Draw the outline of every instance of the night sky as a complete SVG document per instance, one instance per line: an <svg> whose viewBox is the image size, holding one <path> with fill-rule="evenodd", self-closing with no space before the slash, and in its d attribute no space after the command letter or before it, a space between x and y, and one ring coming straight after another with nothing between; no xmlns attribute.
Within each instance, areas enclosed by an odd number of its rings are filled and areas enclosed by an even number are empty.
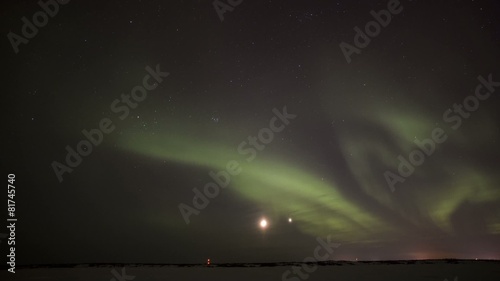
<svg viewBox="0 0 500 281"><path fill-rule="evenodd" d="M500 4L495 0L457 1L381 1L219 1L215 8L213 1L73 1L61 5L31 39L23 38L23 16L33 23L33 15L43 8L35 1L10 1L1 7L4 116L2 175L16 174L16 254L18 264L105 262L171 263L242 262L300 261L312 254L319 236L340 244L332 259L356 260L450 258L500 258L500 112L500 17ZM356 27L364 33L366 24L375 20L370 11L388 10L388 2L397 5L389 23L373 36L357 35ZM193 196L207 188L211 198L199 197L194 207ZM7 220L7 204L2 204L2 222ZM0 247L5 254L8 245L3 237ZM213 175L218 173L222 183L214 183ZM13 33L23 43L12 44ZM344 54L341 44L348 45L349 55ZM266 227L259 226L262 219L267 221ZM229 10L219 15L216 9Z"/></svg>

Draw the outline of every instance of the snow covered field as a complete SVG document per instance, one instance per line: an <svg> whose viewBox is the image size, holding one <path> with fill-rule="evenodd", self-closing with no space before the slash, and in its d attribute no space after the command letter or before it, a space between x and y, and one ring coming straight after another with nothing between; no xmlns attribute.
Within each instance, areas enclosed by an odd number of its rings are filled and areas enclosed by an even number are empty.
<svg viewBox="0 0 500 281"><path fill-rule="evenodd" d="M266 280L289 280L293 281L306 280L337 280L341 281L352 280L397 280L414 281L418 280L435 281L452 280L496 281L500 280L500 261L423 261L411 262L400 261L396 262L338 262L328 265L318 265L316 269L313 264L302 270L302 264L269 264L263 265L253 264L201 266L143 265L117 265L113 266L109 265L93 266L84 265L68 268L24 268L16 270L15 275L3 270L0 274L0 280L21 280L25 281L36 280L87 281L137 281L184 280ZM293 274L292 265L300 269L300 274ZM283 279L283 275L287 270L291 272Z"/></svg>

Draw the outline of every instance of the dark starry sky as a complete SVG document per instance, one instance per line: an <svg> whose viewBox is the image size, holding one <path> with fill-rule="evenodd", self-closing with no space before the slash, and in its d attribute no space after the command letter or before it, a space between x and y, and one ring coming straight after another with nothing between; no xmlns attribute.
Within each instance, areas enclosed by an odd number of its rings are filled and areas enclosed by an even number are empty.
<svg viewBox="0 0 500 281"><path fill-rule="evenodd" d="M1 12L4 122L2 172L15 174L18 264L51 263L112 262L199 263L210 257L213 262L297 261L311 255L319 236L340 243L332 259L500 258L500 180L498 169L500 131L498 113L500 86L482 86L483 99L474 98L479 76L499 82L500 4L495 1L400 1L401 13L393 14L390 23L348 62L339 45L344 42L354 47L355 27L363 29L373 18L369 11L387 9L387 1L243 1L220 19L211 1L72 1L59 7L59 11L25 44L19 44L17 55L9 40L10 31L22 37L23 17L31 18L41 9L36 1L10 1L4 4ZM227 172L227 163L237 162L241 171L198 212L193 205L194 187L201 191L213 180L209 172ZM113 132L103 133L102 142L82 150L82 162L71 168L66 161L67 146L74 150L85 137L81 131L99 128L100 120L110 120ZM423 154L417 144L441 132L441 141L407 177L397 170L402 158ZM148 80L152 88L142 101L130 105L121 99L157 68L166 75ZM252 147L250 137L269 132L271 119L284 127L265 144ZM462 106L465 100L478 105L470 112ZM54 165L65 170L59 181ZM269 225L263 230L258 225L264 217ZM181 211L198 213L189 215L187 225ZM284 107L293 118L282 120ZM392 189L386 178L392 174ZM4 223L9 214L2 210ZM4 238L0 248L8 248Z"/></svg>

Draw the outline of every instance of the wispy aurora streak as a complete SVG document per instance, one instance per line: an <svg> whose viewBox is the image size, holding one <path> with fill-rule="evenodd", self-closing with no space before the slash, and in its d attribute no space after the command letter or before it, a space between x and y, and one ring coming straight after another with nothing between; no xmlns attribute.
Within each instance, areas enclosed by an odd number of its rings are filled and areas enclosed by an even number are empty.
<svg viewBox="0 0 500 281"><path fill-rule="evenodd" d="M312 236L331 235L340 241L374 242L410 234L416 229L424 231L438 229L444 234L454 232L451 222L452 215L465 203L478 204L499 202L500 192L494 189L495 179L490 174L459 163L450 163L438 155L419 168L412 183L401 190L404 197L395 197L386 186L382 171L395 164L396 156L412 149L410 140L416 135L426 136L426 125L431 121L418 118L409 112L397 112L399 118L392 118L390 111L371 115L371 124L391 136L390 140L363 130L344 131L339 134L342 153L357 186L348 187L357 189L371 200L372 204L363 204L344 193L334 175L329 178L293 163L274 158L266 157L267 149L259 153L255 160L247 162L245 156L237 153L238 142L222 141L181 130L148 136L124 133L119 142L122 149L142 155L185 165L204 167L214 171L223 170L229 160L239 161L243 171L237 176L232 177L230 186L220 192L235 192L245 199L264 207L265 211L285 220L293 213L294 224L302 231ZM500 214L492 211L486 218L489 234L499 233ZM451 179L445 179L449 169L460 170L460 174ZM454 146L462 140L451 135L447 145ZM442 177L433 177L433 181L427 180L426 175L435 175L438 166ZM207 171L206 182L211 181ZM222 135L232 135L228 130ZM373 210L388 210L383 213ZM185 129L190 126L178 126Z"/></svg>

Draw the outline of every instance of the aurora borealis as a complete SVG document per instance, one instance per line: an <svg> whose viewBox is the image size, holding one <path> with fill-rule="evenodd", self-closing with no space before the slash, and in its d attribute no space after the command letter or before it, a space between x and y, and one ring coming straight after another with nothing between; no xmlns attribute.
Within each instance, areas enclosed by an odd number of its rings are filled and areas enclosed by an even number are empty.
<svg viewBox="0 0 500 281"><path fill-rule="evenodd" d="M442 116L476 92L479 76L499 83L499 3L492 1L401 1L402 11L348 64L338 44L353 40L354 28L372 20L370 11L384 9L388 1L298 1L293 3L274 1L244 1L221 19L209 1L112 1L94 4L71 1L17 53L4 51L8 72L4 76L8 94L5 103L8 107L4 171L16 174L19 226L17 230L19 263L141 262L172 263L238 262L300 261L315 249L316 238L329 236L342 246L335 250L335 259L353 260L449 258L500 258L500 160L499 86L482 87L481 91L492 93L457 124ZM112 120L114 127L61 182L54 173L52 161L65 162L66 146L75 147L85 136L81 131L97 128L102 119ZM447 135L404 182L398 182L392 191L383 174L388 171L398 172L399 154L407 158L417 147L415 142L430 138L437 127ZM167 76L124 116L110 109L110 104L142 83L147 68L159 65ZM202 192L208 183L217 184L212 175L228 169L228 163L238 163L239 171L186 223L179 205L193 206L194 188ZM7 4L3 15L4 29L17 32L24 23L18 19L34 13L38 6L27 0ZM294 115L284 121L277 111ZM258 226L265 217L265 229Z"/></svg>

